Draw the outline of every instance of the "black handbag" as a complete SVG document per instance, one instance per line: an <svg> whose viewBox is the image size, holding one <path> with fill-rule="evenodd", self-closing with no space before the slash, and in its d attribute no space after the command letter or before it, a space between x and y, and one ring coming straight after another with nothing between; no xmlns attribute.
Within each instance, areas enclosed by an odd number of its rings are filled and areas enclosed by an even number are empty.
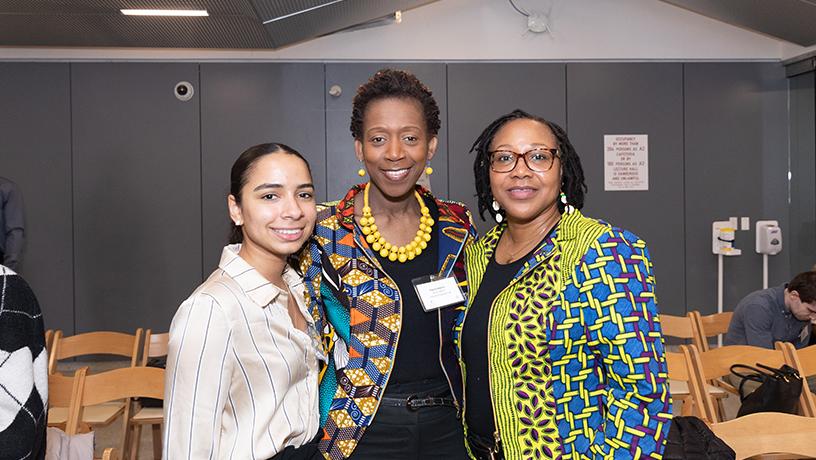
<svg viewBox="0 0 816 460"><path fill-rule="evenodd" d="M663 456L663 460L733 460L737 457L735 451L713 433L709 427L700 418L689 416L674 417L671 423Z"/></svg>
<svg viewBox="0 0 816 460"><path fill-rule="evenodd" d="M738 388L741 401L741 405L737 417L758 412L780 412L792 414L797 414L797 407L803 384L803 380L796 370L788 365L784 365L778 369L757 363L760 369L746 365L738 364L731 366L731 373L740 379ZM744 394L744 386L747 381L752 381L760 383L759 387L748 395ZM749 372L741 372L737 369L747 369Z"/></svg>

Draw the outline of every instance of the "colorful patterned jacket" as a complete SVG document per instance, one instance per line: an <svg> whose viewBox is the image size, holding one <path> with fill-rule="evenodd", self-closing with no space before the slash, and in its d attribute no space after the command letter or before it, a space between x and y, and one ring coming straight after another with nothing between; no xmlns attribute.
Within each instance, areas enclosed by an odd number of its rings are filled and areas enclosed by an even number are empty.
<svg viewBox="0 0 816 460"><path fill-rule="evenodd" d="M586 217L577 211L563 216L556 229L534 253L493 303L488 326L488 360L491 396L498 436L506 459L547 458L661 458L671 419L671 407L663 342L656 304L651 263L645 243L632 233ZM466 267L471 303L505 226L500 224L466 249Z"/></svg>
<svg viewBox="0 0 816 460"><path fill-rule="evenodd" d="M329 363L320 376L320 408L324 437L318 445L327 459L343 459L349 457L374 417L391 372L398 345L402 319L401 289L387 276L354 220L354 197L365 188L362 184L352 188L343 200L319 207L313 242L301 262L307 287L307 301L329 356ZM438 265L435 272L444 275L452 273L461 281L460 285L467 293L464 278L463 247L475 240L476 235L469 211L463 204L436 200L439 214L434 237L438 239ZM457 330L464 306L438 309L440 341L439 363L447 377L456 402L461 401L461 379L452 332ZM425 201L436 199L427 190L417 187Z"/></svg>

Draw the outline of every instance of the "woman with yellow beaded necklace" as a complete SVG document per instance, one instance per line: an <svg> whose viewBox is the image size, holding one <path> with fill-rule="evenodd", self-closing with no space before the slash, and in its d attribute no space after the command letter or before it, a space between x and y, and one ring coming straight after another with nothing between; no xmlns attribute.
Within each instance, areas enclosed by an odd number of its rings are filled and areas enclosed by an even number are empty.
<svg viewBox="0 0 816 460"><path fill-rule="evenodd" d="M319 446L328 459L435 458L449 460L466 458L462 429L457 417L460 405L461 379L452 338L464 302L438 307L431 298L418 295L426 283L442 279L454 287L463 284L463 247L476 238L469 211L461 204L439 200L416 183L423 174L432 174L430 163L436 150L440 111L429 89L410 73L385 68L360 87L354 100L351 126L357 159L361 162L360 176L369 176L369 182L353 187L342 200L319 207L314 241L302 260L310 304L330 356L329 364L320 376L320 409L325 435Z"/></svg>

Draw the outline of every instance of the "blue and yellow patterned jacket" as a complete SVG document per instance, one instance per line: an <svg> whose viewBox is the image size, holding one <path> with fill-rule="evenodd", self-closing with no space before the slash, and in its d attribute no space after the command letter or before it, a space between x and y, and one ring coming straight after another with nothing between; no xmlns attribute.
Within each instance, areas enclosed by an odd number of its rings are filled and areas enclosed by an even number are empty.
<svg viewBox="0 0 816 460"><path fill-rule="evenodd" d="M663 342L655 299L652 266L645 243L632 233L586 217L577 211L563 215L555 230L534 253L493 303L488 326L488 361L491 396L497 430L506 459L551 458L579 459L612 458L661 458L671 419L671 407ZM484 272L505 227L500 224L466 249L466 269L472 301L481 283Z"/></svg>
<svg viewBox="0 0 816 460"><path fill-rule="evenodd" d="M320 410L324 436L318 446L327 459L340 460L350 456L375 415L392 369L402 324L402 308L400 289L387 275L354 221L354 197L364 189L362 184L352 188L343 200L319 207L313 241L301 262L307 287L307 301L329 356L329 364L320 374ZM464 280L463 248L477 237L468 210L463 204L436 200L439 218L436 224L434 238L438 238L438 264L434 271L442 276L452 273L460 280ZM464 306L438 309L440 341L439 363L448 379L455 401L461 401L461 379L452 332L458 330ZM429 191L417 187L424 200L435 200ZM460 284L467 293L465 283Z"/></svg>

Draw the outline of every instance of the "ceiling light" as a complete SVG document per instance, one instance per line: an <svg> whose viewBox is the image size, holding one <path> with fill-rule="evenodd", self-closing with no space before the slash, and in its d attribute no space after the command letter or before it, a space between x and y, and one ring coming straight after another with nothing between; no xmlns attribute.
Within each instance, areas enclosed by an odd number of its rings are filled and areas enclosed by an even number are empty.
<svg viewBox="0 0 816 460"><path fill-rule="evenodd" d="M338 3L345 1L346 0L332 0L325 3L308 8L288 14L264 21L263 22L264 25L267 24L282 20L318 9L322 8Z"/></svg>
<svg viewBox="0 0 816 460"><path fill-rule="evenodd" d="M121 13L125 15L146 16L209 16L207 10L177 10L155 9L120 9Z"/></svg>

